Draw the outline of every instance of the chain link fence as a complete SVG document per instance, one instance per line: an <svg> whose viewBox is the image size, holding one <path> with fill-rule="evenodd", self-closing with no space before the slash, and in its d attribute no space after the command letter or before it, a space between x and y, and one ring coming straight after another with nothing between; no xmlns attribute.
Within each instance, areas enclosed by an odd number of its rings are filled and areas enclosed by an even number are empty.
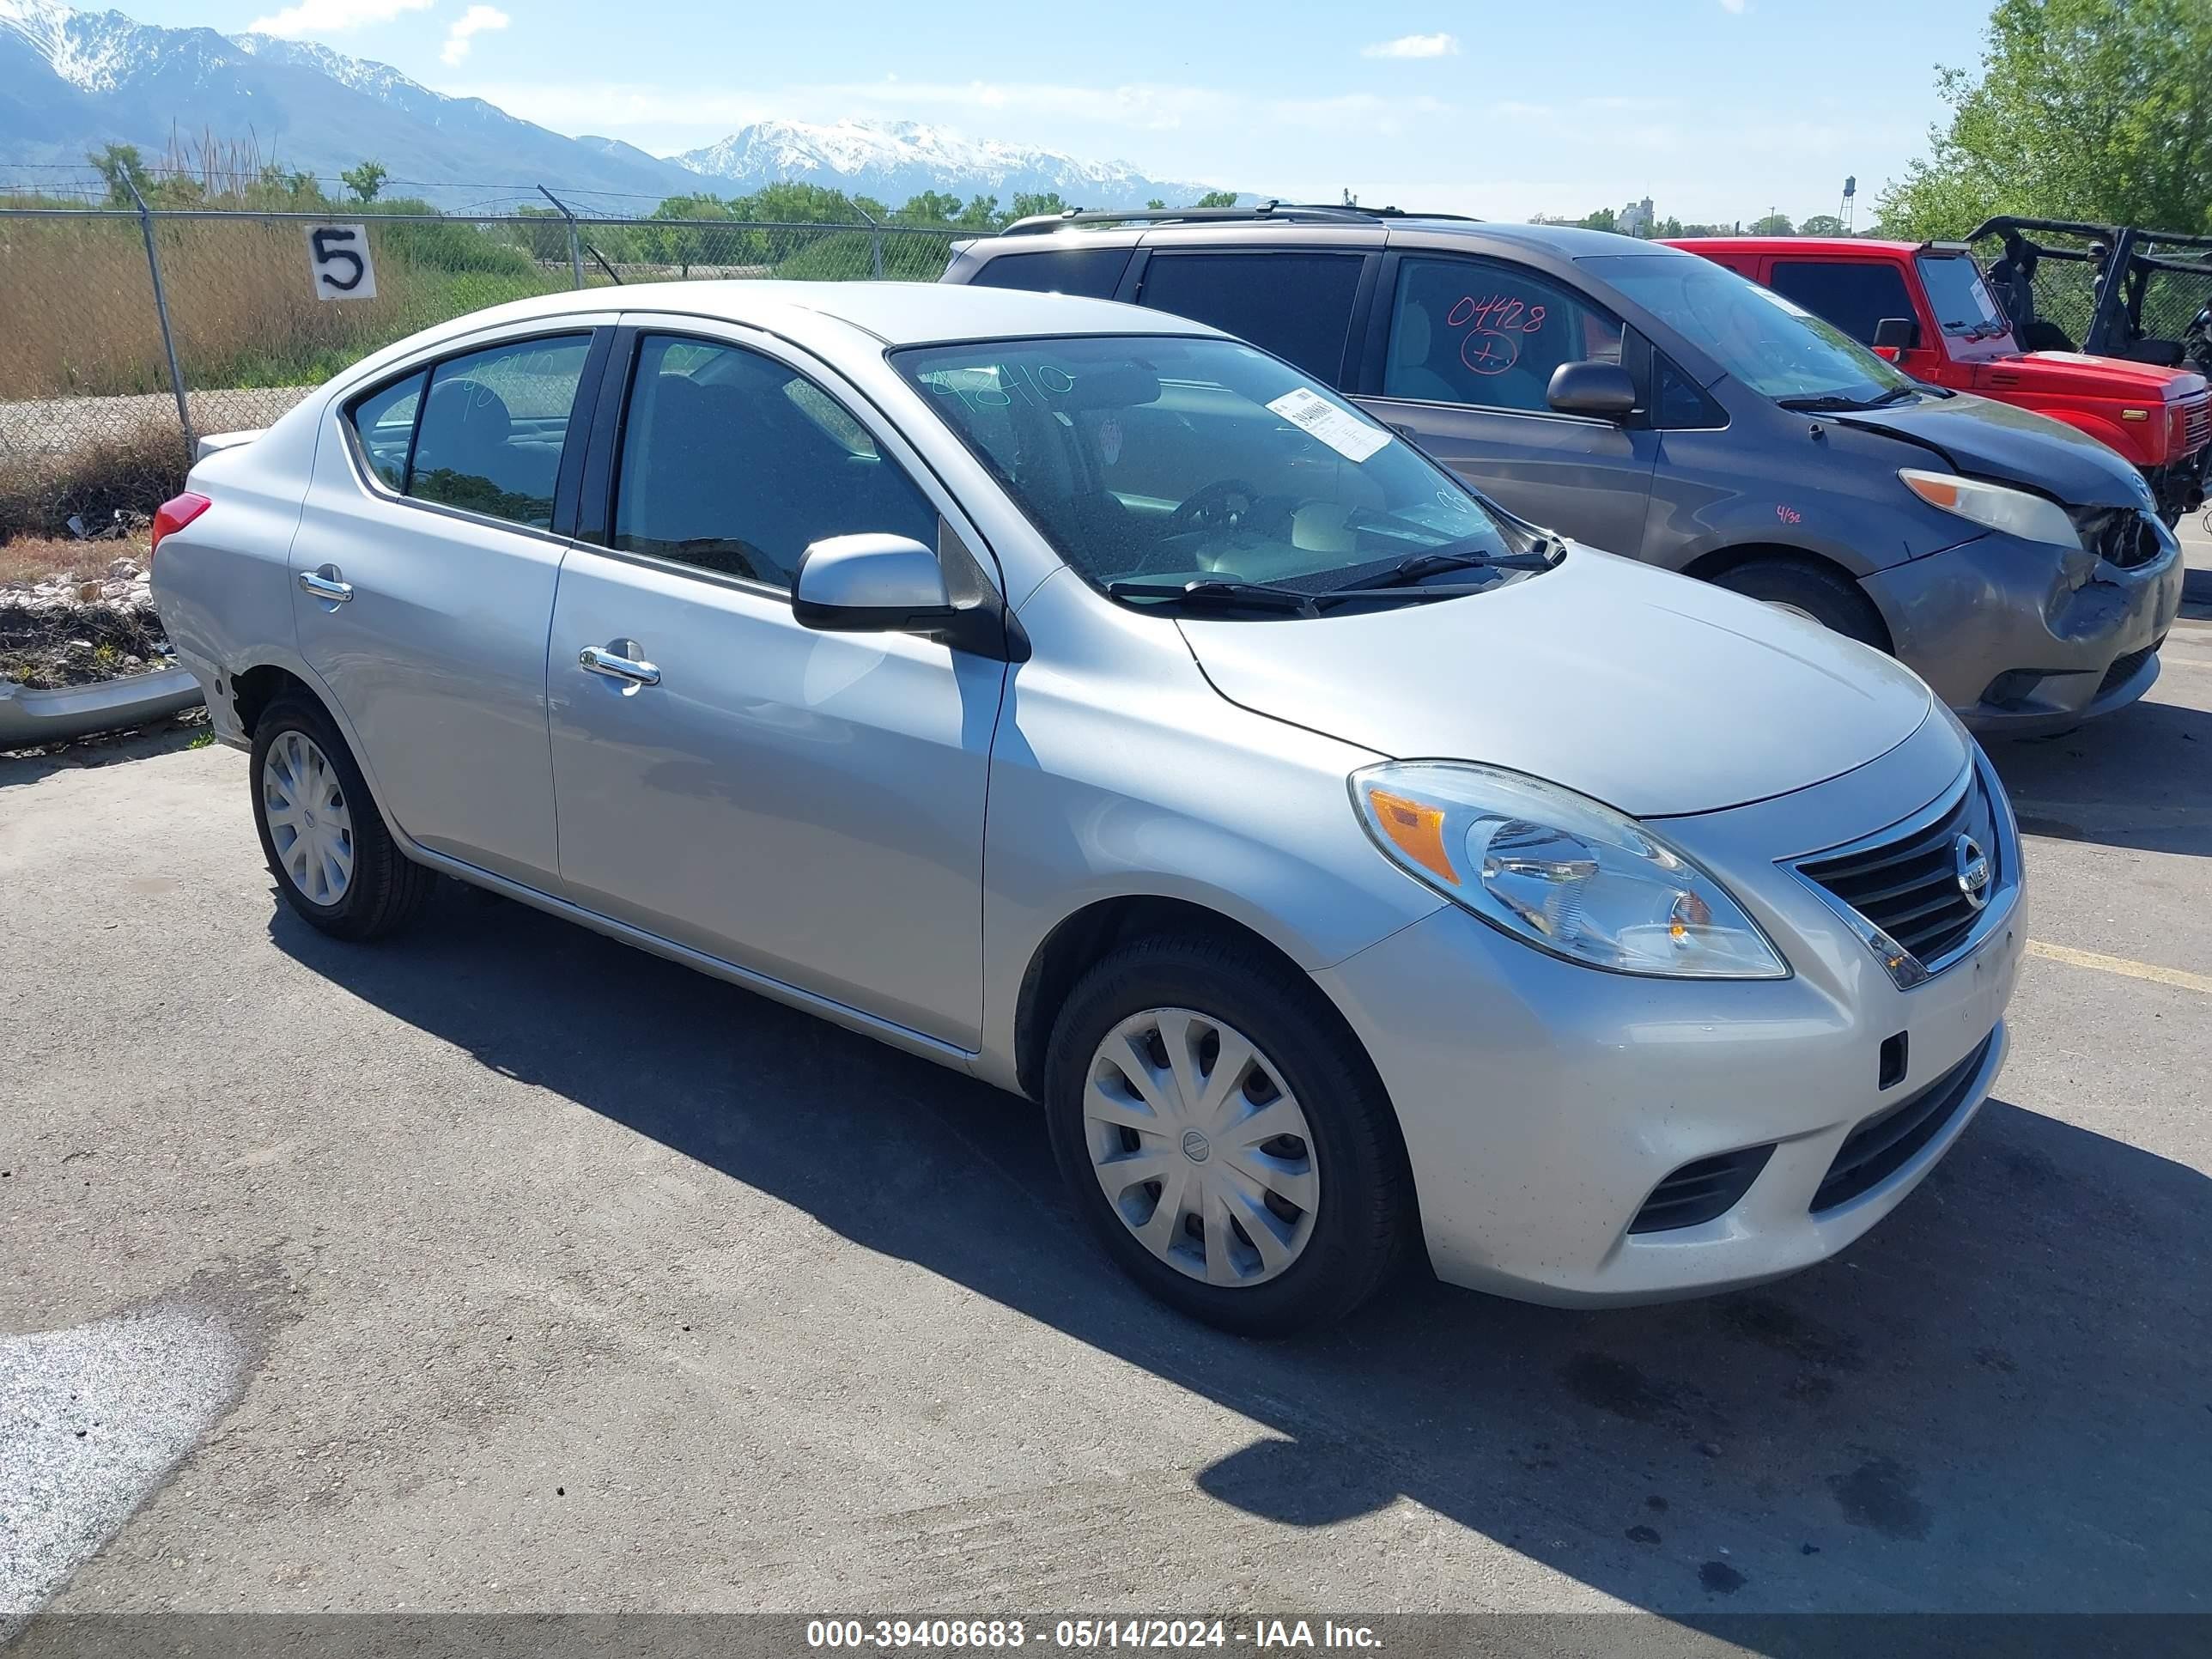
<svg viewBox="0 0 2212 1659"><path fill-rule="evenodd" d="M961 231L872 223L790 224L715 218L667 219L574 216L560 206L494 215L252 211L0 204L0 295L5 295L6 326L0 330L0 544L15 536L84 534L146 514L180 485L194 434L266 426L337 371L425 327L506 301L578 288L679 280L935 280ZM355 250L373 275L374 297L325 298L317 289L318 270L350 276ZM346 252L311 264L316 231ZM363 227L366 246L330 234L347 224Z"/></svg>

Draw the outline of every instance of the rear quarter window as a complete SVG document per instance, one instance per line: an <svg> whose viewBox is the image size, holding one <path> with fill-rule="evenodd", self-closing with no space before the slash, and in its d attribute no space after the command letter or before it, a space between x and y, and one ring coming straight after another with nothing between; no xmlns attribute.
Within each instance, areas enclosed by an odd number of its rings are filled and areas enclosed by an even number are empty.
<svg viewBox="0 0 2212 1659"><path fill-rule="evenodd" d="M1045 249L1035 252L1002 253L984 262L970 280L971 284L1030 291L1060 293L1094 298L1112 298L1133 255L1130 248L1103 248Z"/></svg>

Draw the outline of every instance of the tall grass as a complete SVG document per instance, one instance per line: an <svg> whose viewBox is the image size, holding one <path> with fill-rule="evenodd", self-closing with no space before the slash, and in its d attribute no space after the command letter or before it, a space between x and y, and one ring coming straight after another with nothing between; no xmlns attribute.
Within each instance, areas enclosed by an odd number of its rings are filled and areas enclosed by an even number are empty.
<svg viewBox="0 0 2212 1659"><path fill-rule="evenodd" d="M380 223L374 213L356 210L369 228L379 293L370 301L322 301L310 289L306 222L200 219L158 222L155 234L181 370L192 388L313 384L372 351L430 325L489 305L568 287L567 265L541 266L525 249L466 223ZM140 228L133 219L32 219L0 216L0 293L9 296L9 327L0 331L0 400L136 393L167 389L167 375Z"/></svg>

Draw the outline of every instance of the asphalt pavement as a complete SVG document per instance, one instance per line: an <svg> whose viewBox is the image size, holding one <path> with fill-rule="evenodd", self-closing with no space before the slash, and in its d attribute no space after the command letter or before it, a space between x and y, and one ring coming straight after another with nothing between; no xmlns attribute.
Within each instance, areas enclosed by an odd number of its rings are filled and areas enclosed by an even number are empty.
<svg viewBox="0 0 2212 1659"><path fill-rule="evenodd" d="M317 936L276 902L251 830L244 757L161 738L0 767L0 1612L370 1610L1334 1611L1637 1609L1675 1621L1776 1610L2204 1610L2212 1589L2212 622L2184 622L2148 702L2088 730L1994 751L2028 829L2033 937L1997 1096L1917 1194L1842 1259L1762 1291L1644 1310L1556 1312L1416 1283L1317 1340L1259 1346L1188 1325L1123 1284L1069 1224L1038 1118L1024 1103L525 909L446 887L413 935L366 949Z"/></svg>

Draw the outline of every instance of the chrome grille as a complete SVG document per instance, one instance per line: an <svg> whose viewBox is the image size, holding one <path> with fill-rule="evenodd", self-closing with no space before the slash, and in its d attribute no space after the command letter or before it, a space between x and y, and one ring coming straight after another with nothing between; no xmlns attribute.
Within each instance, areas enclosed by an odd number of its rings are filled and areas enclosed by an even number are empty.
<svg viewBox="0 0 2212 1659"><path fill-rule="evenodd" d="M1838 852L1800 860L1794 866L1847 912L1909 955L1911 964L1890 963L1892 975L1906 985L1940 970L1966 942L1987 907L2018 879L2009 865L2017 852L1998 832L1997 812L1979 765L1974 767L1961 789L1937 807L1887 834ZM1960 837L1969 837L1990 864L1984 904L1976 904L1960 876ZM1887 955L1877 939L1869 939L1878 954Z"/></svg>

